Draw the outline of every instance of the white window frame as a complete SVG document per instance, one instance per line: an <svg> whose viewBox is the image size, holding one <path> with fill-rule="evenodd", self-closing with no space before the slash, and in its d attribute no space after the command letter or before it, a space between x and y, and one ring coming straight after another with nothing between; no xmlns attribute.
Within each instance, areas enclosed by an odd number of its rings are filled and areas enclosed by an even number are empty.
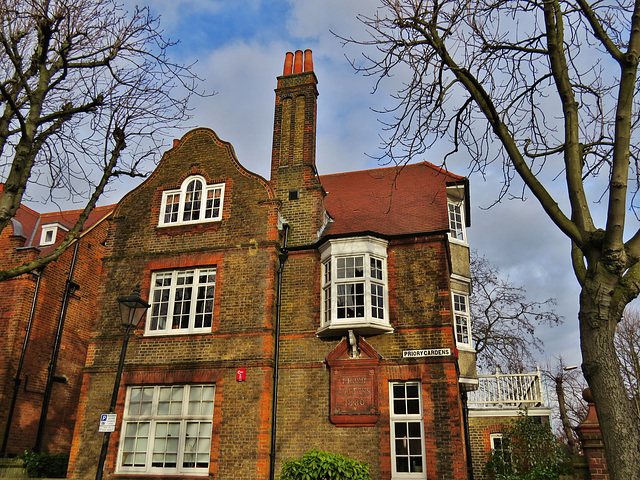
<svg viewBox="0 0 640 480"><path fill-rule="evenodd" d="M450 240L462 243L467 245L467 239L465 221L464 200L455 200L449 197L447 204L447 211L449 222L449 229L450 227L449 236Z"/></svg>
<svg viewBox="0 0 640 480"><path fill-rule="evenodd" d="M320 247L322 268L321 285L322 305L320 333L330 331L340 332L351 329L359 333L380 333L392 331L389 320L387 268L387 241L373 237L361 237L357 238L333 239L328 241ZM361 269L353 267L356 261L360 263ZM356 298L361 301L356 307L353 302ZM346 299L348 302L339 302L339 298ZM348 315L349 311L353 312L357 310L354 315ZM355 288L361 289L356 293Z"/></svg>
<svg viewBox="0 0 640 480"><path fill-rule="evenodd" d="M456 345L459 347L473 348L472 340L471 319L470 312L469 295L459 291L452 291L451 299L452 305L454 329L456 340ZM464 309L459 308L462 305Z"/></svg>
<svg viewBox="0 0 640 480"><path fill-rule="evenodd" d="M209 475L211 459L211 447L213 435L213 415L215 399L215 384L199 384L197 385L159 385L129 386L127 390L118 455L116 473L140 474ZM175 458L175 467L158 466L159 460L169 462ZM201 467L184 465L191 459ZM181 391L183 397L177 400Z"/></svg>
<svg viewBox="0 0 640 480"><path fill-rule="evenodd" d="M58 229L59 229L67 233L68 229L59 223L55 222L57 223L43 224L41 228L40 246L46 246L55 244L57 239Z"/></svg>
<svg viewBox="0 0 640 480"><path fill-rule="evenodd" d="M201 175L191 175L183 182L180 189L164 191L163 193L158 226L162 227L213 222L222 220L225 187L225 183L207 185L206 180ZM199 197L193 201L195 192L191 192L191 185L195 186L195 182L200 182ZM189 211L188 206L194 207L193 202L198 202L197 206ZM219 205L215 206L215 200L219 200ZM187 218L191 214L197 218ZM212 204L207 204L210 199ZM213 198L209 198L211 194Z"/></svg>
<svg viewBox="0 0 640 480"><path fill-rule="evenodd" d="M502 443L498 449L495 444L496 440L498 440L502 441L503 437L503 433L494 433L490 434L490 443L492 451L494 450L503 449Z"/></svg>
<svg viewBox="0 0 640 480"><path fill-rule="evenodd" d="M504 444L504 437L502 433L491 433L490 436L490 444L492 453L495 455L499 453L502 457L503 463L507 465L512 463L512 455L510 447ZM496 447L496 440L500 440L500 445Z"/></svg>
<svg viewBox="0 0 640 480"><path fill-rule="evenodd" d="M205 333L211 332L217 271L215 266L193 268L177 270L153 271L149 296L151 307L148 313L145 328L145 335L175 335ZM185 319L188 323L186 327L181 325ZM175 325L176 320L181 324ZM188 283L191 278L193 283ZM187 308L188 314L184 313ZM196 325L202 323L201 327ZM188 295L189 299L185 300Z"/></svg>
<svg viewBox="0 0 640 480"><path fill-rule="evenodd" d="M389 382L390 439L391 447L392 479L427 479L426 467L424 423L423 418L422 384L418 381ZM407 471L397 469L402 458L407 458ZM403 398L395 395L396 387L404 391ZM414 471L418 465L411 462L421 461L421 471ZM419 425L419 432L415 429ZM412 394L409 389L413 390Z"/></svg>

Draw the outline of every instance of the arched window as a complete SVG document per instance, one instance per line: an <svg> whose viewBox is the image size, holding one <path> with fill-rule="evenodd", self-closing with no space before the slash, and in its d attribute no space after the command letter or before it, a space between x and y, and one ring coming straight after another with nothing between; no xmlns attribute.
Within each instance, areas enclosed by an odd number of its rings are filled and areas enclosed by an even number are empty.
<svg viewBox="0 0 640 480"><path fill-rule="evenodd" d="M222 219L222 207L224 196L224 184L207 185L205 179L200 176L191 176L184 181L180 189L163 192L159 226L165 226L218 221Z"/></svg>

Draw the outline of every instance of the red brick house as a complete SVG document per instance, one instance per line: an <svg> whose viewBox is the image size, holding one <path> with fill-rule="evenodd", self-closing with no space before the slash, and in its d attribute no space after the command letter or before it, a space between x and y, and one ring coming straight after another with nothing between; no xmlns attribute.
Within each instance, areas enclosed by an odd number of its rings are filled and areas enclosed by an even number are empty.
<svg viewBox="0 0 640 480"><path fill-rule="evenodd" d="M476 387L475 356L470 340L469 311L468 182L427 162L407 166L319 176L315 166L316 81L310 51L286 55L284 74L278 77L270 180L244 169L231 146L207 128L194 129L173 145L147 180L121 200L111 216L104 260L104 296L96 334L88 349L69 468L71 478L93 478L103 436L97 432L100 414L107 411L121 344L116 298L139 284L151 307L130 341L118 397L116 430L110 438L104 473L107 478L201 476L216 479L268 479L284 461L314 447L368 462L375 479L468 479L465 413L466 392Z"/></svg>
<svg viewBox="0 0 640 480"><path fill-rule="evenodd" d="M90 214L81 237L58 260L31 274L22 275L2 282L0 292L0 319L3 329L0 344L3 366L0 370L0 434L3 455L12 456L34 448L52 453L69 453L88 342L93 333L101 279L101 259L104 254L103 244L107 230L107 218L113 207L99 207ZM12 222L0 235L0 269L16 266L44 255L53 250L80 216L80 210L41 214L21 205Z"/></svg>

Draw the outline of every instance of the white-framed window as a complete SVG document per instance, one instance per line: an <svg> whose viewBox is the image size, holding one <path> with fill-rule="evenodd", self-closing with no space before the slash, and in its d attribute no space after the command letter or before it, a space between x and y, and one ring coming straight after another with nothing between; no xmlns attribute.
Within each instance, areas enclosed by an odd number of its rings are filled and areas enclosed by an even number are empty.
<svg viewBox="0 0 640 480"><path fill-rule="evenodd" d="M42 225L41 231L40 246L45 246L52 245L56 242L59 229L64 232L68 232L68 228L56 222L54 223L46 224Z"/></svg>
<svg viewBox="0 0 640 480"><path fill-rule="evenodd" d="M392 479L426 479L425 446L424 427L423 420L421 383L416 381L407 382L390 382L390 411L391 445Z"/></svg>
<svg viewBox="0 0 640 480"><path fill-rule="evenodd" d="M453 292L452 296L453 312L455 329L456 341L457 345L472 347L472 340L470 320L469 299L468 295L460 292Z"/></svg>
<svg viewBox="0 0 640 480"><path fill-rule="evenodd" d="M503 450L503 437L502 433L492 433L494 434L490 434L490 439L491 449L494 451L499 450Z"/></svg>
<svg viewBox="0 0 640 480"><path fill-rule="evenodd" d="M389 321L386 263L387 257L387 242L373 237L337 239L330 240L321 247L322 277L322 326L319 333L339 333L350 329L362 334L367 333L380 333L392 330Z"/></svg>
<svg viewBox="0 0 640 480"><path fill-rule="evenodd" d="M450 232L449 233L450 238L467 243L464 216L464 204L462 200L456 201L449 199L447 204L448 210Z"/></svg>
<svg viewBox="0 0 640 480"><path fill-rule="evenodd" d="M159 226L168 226L217 221L221 220L224 196L224 184L207 185L203 176L195 175L187 178L183 183L180 189L172 190L163 192L159 222Z"/></svg>
<svg viewBox="0 0 640 480"><path fill-rule="evenodd" d="M154 272L152 276L150 295L151 309L147 316L146 329L146 335L167 334L206 333L211 331L214 302L216 271L216 267L206 267L190 269Z"/></svg>
<svg viewBox="0 0 640 480"><path fill-rule="evenodd" d="M117 467L118 473L180 474L187 475L208 475L209 470L215 390L215 385L172 385L134 386L128 387L125 406Z"/></svg>
<svg viewBox="0 0 640 480"><path fill-rule="evenodd" d="M512 457L511 452L511 448L507 439L503 437L503 433L491 433L490 438L491 451L493 458L493 463L496 473L506 474L511 473Z"/></svg>

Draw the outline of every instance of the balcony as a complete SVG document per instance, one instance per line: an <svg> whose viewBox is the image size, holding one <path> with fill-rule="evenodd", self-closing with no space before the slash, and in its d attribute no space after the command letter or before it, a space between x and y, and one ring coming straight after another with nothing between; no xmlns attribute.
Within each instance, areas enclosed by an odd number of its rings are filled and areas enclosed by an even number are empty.
<svg viewBox="0 0 640 480"><path fill-rule="evenodd" d="M547 396L543 389L540 368L536 372L520 374L503 374L498 371L492 375L478 375L479 386L477 390L468 393L468 406L472 409L498 409L519 410L543 407L548 408L546 400Z"/></svg>

